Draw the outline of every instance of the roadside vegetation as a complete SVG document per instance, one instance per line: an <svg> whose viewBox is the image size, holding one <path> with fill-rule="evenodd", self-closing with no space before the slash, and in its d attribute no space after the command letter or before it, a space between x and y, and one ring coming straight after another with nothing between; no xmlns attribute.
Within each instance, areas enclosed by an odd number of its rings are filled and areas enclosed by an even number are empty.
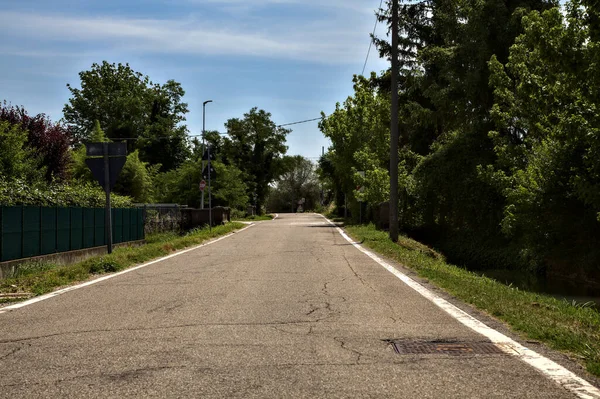
<svg viewBox="0 0 600 399"><path fill-rule="evenodd" d="M85 142L127 141L127 160L113 190L112 198L114 207L128 207L143 203L172 203L199 209L202 199L198 186L201 180L208 180L208 175L202 171L207 162L202 160L207 145L211 145L212 187L212 206L225 206L242 212L250 204L256 205L256 214L263 215L274 184L302 164L312 172L311 181L316 181L313 164L305 158L287 155L286 137L292 131L276 125L269 112L254 107L241 116L228 119L224 126L227 135L214 131L206 131L204 142L190 131L185 122L189 109L184 100L185 92L180 83L170 79L162 84L153 82L150 77L132 69L128 64L116 64L102 61L79 73L79 83L66 85L71 95L63 109L64 118L59 122L54 122L44 114L30 116L25 107L12 105L7 99L0 103L0 206L16 205L98 207L104 205L104 195L85 163L86 155ZM296 195L307 194L297 190ZM278 197L282 190L275 190Z"/></svg>
<svg viewBox="0 0 600 399"><path fill-rule="evenodd" d="M363 245L382 255L394 260L415 271L422 277L445 290L457 298L472 305L505 322L527 339L542 342L553 348L564 352L583 364L589 373L600 376L600 312L589 304L581 304L558 299L545 295L524 291L448 263L442 254L412 239L401 235L396 244L389 239L387 232L377 230L373 224L368 225L349 225L344 228L356 241L363 241Z"/></svg>
<svg viewBox="0 0 600 399"><path fill-rule="evenodd" d="M60 266L46 262L32 262L24 264L20 267L16 276L0 281L0 304L21 300L30 296L41 295L72 284L90 279L97 275L116 272L147 261L168 255L178 250L200 244L206 241L229 233L247 226L240 223L233 222L214 227L211 232L207 227L193 230L183 235L172 232L156 234L147 237L146 244L139 246L131 246L115 248L112 254L91 258L75 264Z"/></svg>
<svg viewBox="0 0 600 399"><path fill-rule="evenodd" d="M600 287L600 101L597 67L600 42L600 12L595 2L588 0L526 0L515 2L485 0L474 2L420 1L400 3L399 150L399 222L404 233L442 251L452 263L480 269L508 269L574 280L580 284ZM335 201L341 216L347 203L348 215L358 222L359 201L363 201L363 220L378 221L380 204L390 199L389 162L390 134L390 70L353 78L354 93L321 120L320 130L332 143L318 165L328 201ZM389 57L391 48L388 36L373 40L381 56ZM379 11L380 21L390 26L391 12L386 8Z"/></svg>

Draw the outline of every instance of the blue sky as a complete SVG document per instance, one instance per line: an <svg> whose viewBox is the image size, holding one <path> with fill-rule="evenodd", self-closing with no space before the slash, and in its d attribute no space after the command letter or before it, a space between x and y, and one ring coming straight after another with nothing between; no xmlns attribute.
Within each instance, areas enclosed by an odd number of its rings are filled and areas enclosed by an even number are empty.
<svg viewBox="0 0 600 399"><path fill-rule="evenodd" d="M89 69L93 62L128 62L134 70L144 73L157 83L172 79L182 83L190 110L187 123L191 134L199 134L202 127L202 101L212 99L215 103L207 105L207 129L223 131L227 119L241 116L255 105L272 113L274 122L280 124L318 117L321 111L329 113L352 92L352 75L361 73L375 19L374 10L380 5L377 0L53 0L0 0L0 58L0 100L5 99L15 105L22 105L32 114L45 113L55 120L62 118L62 107L69 97L66 83L79 86L78 72ZM317 157L328 142L320 133L316 122L292 126L293 132L288 138L289 154ZM386 63L372 50L366 72L386 69ZM385 26L379 26L378 35L385 35Z"/></svg>

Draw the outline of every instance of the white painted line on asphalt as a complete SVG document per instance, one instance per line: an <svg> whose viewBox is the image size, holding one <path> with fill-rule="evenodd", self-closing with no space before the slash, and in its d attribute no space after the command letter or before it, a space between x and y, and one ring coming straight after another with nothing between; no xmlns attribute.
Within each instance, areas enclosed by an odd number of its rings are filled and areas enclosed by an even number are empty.
<svg viewBox="0 0 600 399"><path fill-rule="evenodd" d="M326 218L329 223L336 228L341 235L356 248L368 256L420 294L432 302L464 325L487 338L505 352L516 357L532 366L549 378L582 399L600 399L600 390L585 380L553 361L522 345L485 324L432 292L417 282L398 270L375 254L354 241L340 228Z"/></svg>
<svg viewBox="0 0 600 399"><path fill-rule="evenodd" d="M328 225L328 222L292 222L288 224L290 225L307 226L319 226Z"/></svg>
<svg viewBox="0 0 600 399"><path fill-rule="evenodd" d="M102 282L109 279L149 266L156 263L161 262L188 252L190 252L225 239L252 227L254 223L242 229L202 244L172 254L134 267L132 267L116 273L100 277L96 279L62 289L43 295L33 298L29 300L12 305L0 308L0 314L5 313L39 302L61 295L68 292Z"/></svg>

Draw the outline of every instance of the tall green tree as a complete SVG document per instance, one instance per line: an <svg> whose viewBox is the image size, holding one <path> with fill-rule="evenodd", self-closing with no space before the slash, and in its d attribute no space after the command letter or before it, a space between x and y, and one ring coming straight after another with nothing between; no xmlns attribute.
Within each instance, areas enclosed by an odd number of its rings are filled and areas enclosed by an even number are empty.
<svg viewBox="0 0 600 399"><path fill-rule="evenodd" d="M112 64L104 61L100 64L93 64L90 70L79 72L80 89L67 84L71 97L63 109L65 119L72 129L77 139L86 141L97 120L110 139L131 138L129 145L130 152L139 148L141 160L153 164L162 164L162 170L170 170L181 164L189 155L185 115L188 111L187 104L181 101L185 93L180 84L171 80L162 85L153 83L149 77L135 71L127 64Z"/></svg>
<svg viewBox="0 0 600 399"><path fill-rule="evenodd" d="M247 194L250 199L256 198L257 213L262 211L269 185L278 177L282 170L282 156L288 151L285 143L287 134L292 130L279 127L271 120L271 113L253 108L241 118L229 119L225 125L229 136L224 139L223 148L223 155L226 162L235 166L242 171L242 175L248 188Z"/></svg>
<svg viewBox="0 0 600 399"><path fill-rule="evenodd" d="M10 181L19 180L27 181L31 184L41 180L44 174L44 169L41 165L40 159L36 156L35 151L26 145L28 134L19 126L8 122L0 120L0 179L6 182Z"/></svg>
<svg viewBox="0 0 600 399"><path fill-rule="evenodd" d="M554 0L426 0L403 3L400 8L400 50L401 66L399 80L400 108L399 113L401 141L400 166L406 165L407 178L400 181L401 218L406 228L421 228L453 240L460 236L463 241L496 240L499 236L504 200L501 190L479 175L479 167L494 164L496 157L493 143L487 133L494 128L490 112L494 102L493 91L488 84L490 74L487 61L494 55L503 62L507 60L510 47L523 31L522 17L532 10L545 10L557 4ZM375 39L382 56L390 57L390 44L385 40ZM389 90L389 72L379 78L379 86L384 90ZM380 13L381 20L390 23L389 9Z"/></svg>
<svg viewBox="0 0 600 399"><path fill-rule="evenodd" d="M319 205L320 195L320 188L315 164L308 159L298 155L296 156L287 156L283 158L284 171L273 184L268 197L267 206L270 211L288 211L297 209L298 201L304 198L305 202L303 208L306 209L314 209Z"/></svg>
<svg viewBox="0 0 600 399"><path fill-rule="evenodd" d="M70 173L71 177L78 180L90 182L94 182L95 180L92 175L90 170L85 161L87 157L86 148L84 144L79 144L79 146L72 150L71 157L72 159ZM99 121L95 121L94 127L88 138L89 142L108 142L109 140L102 129L101 129Z"/></svg>
<svg viewBox="0 0 600 399"><path fill-rule="evenodd" d="M139 149L127 155L126 162L115 185L114 191L119 194L131 197L136 203L150 203L154 201L155 195L154 177L158 172L159 165L150 165L149 163L141 161L139 155Z"/></svg>
<svg viewBox="0 0 600 399"><path fill-rule="evenodd" d="M219 205L239 209L244 209L249 202L249 198L247 194L247 187L243 179L241 171L233 165L227 165L218 161L210 164L215 168L217 178L212 182L213 198L213 205ZM205 202L208 200L205 195Z"/></svg>
<svg viewBox="0 0 600 399"><path fill-rule="evenodd" d="M158 174L155 180L157 201L165 203L176 203L196 208L200 208L201 200L201 193L199 189L199 184L202 179L202 163L200 159L186 161L178 169ZM242 172L233 165L227 165L216 159L212 164L217 176L211 183L211 187L213 195L212 206L226 206L236 208L243 208L248 203L247 188L242 177ZM208 207L208 186L205 191L205 207Z"/></svg>
<svg viewBox="0 0 600 399"><path fill-rule="evenodd" d="M35 116L29 116L24 107L20 107L10 106L5 102L0 104L0 121L6 121L13 125L19 126L23 131L27 132L27 140L26 144L34 153L35 157L39 159L40 165L44 170L44 176L46 181L60 180L64 181L68 179L68 175L70 160L69 155L72 142L72 136L70 131L62 122L54 123L45 114L39 114Z"/></svg>
<svg viewBox="0 0 600 399"><path fill-rule="evenodd" d="M135 150L127 155L126 162L118 178L114 188L114 192L124 196L129 196L135 203L147 203L153 201L155 188L153 180L158 171L159 165L151 165L140 160L139 151ZM81 144L72 153L71 175L82 184L97 184L96 180L92 175L85 161L87 157L85 145ZM93 129L88 136L90 142L105 142L109 141L97 120Z"/></svg>
<svg viewBox="0 0 600 399"><path fill-rule="evenodd" d="M597 22L595 9L586 8L586 1L567 2L566 16L557 8L541 12L533 12L523 18L524 33L518 37L505 64L495 57L490 61L491 85L495 93L496 102L492 111L496 127L489 135L494 140L497 163L482 170L482 174L498 185L507 199L503 210L502 229L509 237L520 242L524 251L531 253L537 261L550 260L555 263L575 262L581 266L598 270L597 264L600 259L600 144L600 75L597 67L600 60L600 38L596 35Z"/></svg>
<svg viewBox="0 0 600 399"><path fill-rule="evenodd" d="M332 143L325 159L321 161L321 173L327 173L336 187L336 199L338 206L343 206L346 200L354 207L358 206L356 189L358 185L365 187L365 193L360 199L368 199L372 207L389 198L389 184L388 171L389 165L390 105L389 96L374 84L375 74L369 79L359 76L354 77L354 93L342 104L337 103L335 111L320 122L319 126L324 135L330 139ZM365 172L366 179L358 175L359 170Z"/></svg>

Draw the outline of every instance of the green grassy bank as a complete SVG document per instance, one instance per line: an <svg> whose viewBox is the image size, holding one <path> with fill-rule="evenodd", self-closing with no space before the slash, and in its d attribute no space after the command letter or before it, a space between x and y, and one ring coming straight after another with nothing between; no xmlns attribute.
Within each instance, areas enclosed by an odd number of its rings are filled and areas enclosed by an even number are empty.
<svg viewBox="0 0 600 399"><path fill-rule="evenodd" d="M11 278L0 281L0 294L11 294L10 297L0 298L0 303L14 302L30 296L40 295L71 284L87 280L95 275L120 271L134 265L167 255L176 251L199 244L212 238L224 235L247 226L241 223L234 222L215 227L210 231L206 228L192 230L184 236L173 233L165 233L148 236L146 244L136 247L116 247L112 254L91 258L75 264L60 266L46 262L25 263L20 267L17 275ZM15 298L19 294L23 294L23 297Z"/></svg>
<svg viewBox="0 0 600 399"><path fill-rule="evenodd" d="M471 304L505 322L528 339L542 342L553 348L567 353L582 363L590 373L600 377L600 313L592 307L572 303L545 295L523 291L488 278L447 263L441 255L426 246L404 236L400 237L398 243L393 243L386 232L379 231L372 225L366 226L345 226L346 231L357 241L364 241L363 245L414 270L421 276L463 301Z"/></svg>

